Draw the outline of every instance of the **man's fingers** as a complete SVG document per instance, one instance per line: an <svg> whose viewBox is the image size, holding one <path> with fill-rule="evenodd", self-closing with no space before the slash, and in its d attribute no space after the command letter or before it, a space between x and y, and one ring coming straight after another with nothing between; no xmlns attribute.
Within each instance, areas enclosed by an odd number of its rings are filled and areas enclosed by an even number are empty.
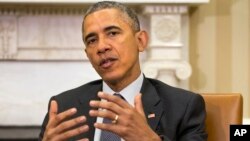
<svg viewBox="0 0 250 141"><path fill-rule="evenodd" d="M145 115L143 107L142 100L141 101L142 94L140 93L136 95L134 101L135 108L137 112L139 112L144 118L145 116Z"/></svg>
<svg viewBox="0 0 250 141"><path fill-rule="evenodd" d="M111 120L114 120L116 115L116 114L108 110L90 110L89 112L90 116L97 117L107 118Z"/></svg>
<svg viewBox="0 0 250 141"><path fill-rule="evenodd" d="M46 128L45 137L44 137L46 141L47 137L49 140L49 138L53 140L66 140L72 137L88 131L89 129L88 125L83 125L82 127L82 123L86 122L86 120L87 120L85 116L81 116L73 119L68 119L71 118L77 111L77 109L76 108L72 108L60 113L58 113L58 106L56 101L54 100L52 100L50 104L49 113L49 121ZM82 139L82 141L88 141L88 139Z"/></svg>
<svg viewBox="0 0 250 141"><path fill-rule="evenodd" d="M66 119L68 119L69 118L77 112L77 109L76 108L72 108L68 110L59 114L58 114L52 118L51 117L48 125L50 126L48 127L55 127L65 120Z"/></svg>
<svg viewBox="0 0 250 141"><path fill-rule="evenodd" d="M121 98L120 97L109 94L107 94L103 92L98 92L98 97L101 97L99 98L104 99L110 102L116 103L118 105L123 108L131 108L133 107Z"/></svg>
<svg viewBox="0 0 250 141"><path fill-rule="evenodd" d="M106 101L101 101L91 100L90 102L90 106L94 108L99 108L97 109L101 108L99 109L105 109L111 111L115 113L118 113L122 111L123 109L123 108L116 104L112 102Z"/></svg>
<svg viewBox="0 0 250 141"><path fill-rule="evenodd" d="M87 120L85 116L81 116L67 121L65 121L63 122L56 127L56 133L61 133L69 129L78 125L80 125L80 123L83 123L87 121L85 120Z"/></svg>
<svg viewBox="0 0 250 141"><path fill-rule="evenodd" d="M77 112L76 108L72 108L64 112L60 113L56 115L52 118L50 119L48 124L46 128L45 137L43 138L49 138L53 140L65 140L69 139L69 138L80 134L88 131L89 129L88 125L81 126L83 125L81 124L87 121L85 120L87 120L85 116L81 116L73 119L68 119Z"/></svg>
<svg viewBox="0 0 250 141"><path fill-rule="evenodd" d="M67 131L57 136L56 136L55 140L60 140L58 141L65 140L69 139L69 138L80 134L88 131L89 130L89 126L85 125L83 126L81 126L77 128Z"/></svg>
<svg viewBox="0 0 250 141"><path fill-rule="evenodd" d="M52 100L50 104L49 115L49 119L53 118L57 115L58 109L57 102L54 100Z"/></svg>

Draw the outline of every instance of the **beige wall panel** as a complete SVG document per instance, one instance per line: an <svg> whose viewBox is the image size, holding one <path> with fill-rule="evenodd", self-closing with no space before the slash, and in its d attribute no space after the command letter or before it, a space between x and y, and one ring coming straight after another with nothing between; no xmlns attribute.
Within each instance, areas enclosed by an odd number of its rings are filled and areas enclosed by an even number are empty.
<svg viewBox="0 0 250 141"><path fill-rule="evenodd" d="M249 0L243 0L239 1L234 1L232 7L232 91L242 93L244 100L244 116L246 117L250 117L249 109L250 105L250 87L249 89L250 85L249 79L250 75L250 68L249 70L250 65L250 61L249 55L250 57L249 40L249 27L250 23L249 16Z"/></svg>
<svg viewBox="0 0 250 141"><path fill-rule="evenodd" d="M250 4L249 0L210 0L210 3L198 6L198 8L191 8L190 13L190 61L192 66L193 72L190 82L190 89L197 92L241 92L244 98L244 118L250 118L250 96L250 24Z"/></svg>
<svg viewBox="0 0 250 141"><path fill-rule="evenodd" d="M215 51L216 57L216 91L219 92L230 92L231 90L231 35L232 37L231 28L231 19L230 10L231 0L216 0L216 35L217 33L216 40L216 53Z"/></svg>
<svg viewBox="0 0 250 141"><path fill-rule="evenodd" d="M192 66L193 72L193 73L190 79L190 89L197 92L208 92L215 91L216 86L214 82L216 81L216 70L215 66L216 60L216 26L215 7L216 3L212 1L208 4L206 4L194 9L191 9L190 16L190 62Z"/></svg>

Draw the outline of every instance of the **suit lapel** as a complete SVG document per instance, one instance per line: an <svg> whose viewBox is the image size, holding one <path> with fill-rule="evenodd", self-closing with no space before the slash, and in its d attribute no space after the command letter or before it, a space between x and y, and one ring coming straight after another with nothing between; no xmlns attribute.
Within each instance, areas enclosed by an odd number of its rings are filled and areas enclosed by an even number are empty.
<svg viewBox="0 0 250 141"><path fill-rule="evenodd" d="M155 87L148 79L144 77L143 85L142 86L141 91L142 95L142 99L145 115L147 119L148 123L153 130L156 130L156 128L161 118L163 111L161 104L160 99L158 95Z"/></svg>

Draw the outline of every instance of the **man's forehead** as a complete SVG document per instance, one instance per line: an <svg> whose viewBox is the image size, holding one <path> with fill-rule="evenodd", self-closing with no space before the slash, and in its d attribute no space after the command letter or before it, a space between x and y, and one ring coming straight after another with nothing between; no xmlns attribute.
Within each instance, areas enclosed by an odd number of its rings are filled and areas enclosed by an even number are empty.
<svg viewBox="0 0 250 141"><path fill-rule="evenodd" d="M85 33L88 32L89 32L89 30L95 29L104 30L106 27L111 26L118 26L118 27L124 24L129 24L128 21L129 20L121 15L123 15L119 10L115 9L103 9L92 13L85 17L84 21L83 30Z"/></svg>

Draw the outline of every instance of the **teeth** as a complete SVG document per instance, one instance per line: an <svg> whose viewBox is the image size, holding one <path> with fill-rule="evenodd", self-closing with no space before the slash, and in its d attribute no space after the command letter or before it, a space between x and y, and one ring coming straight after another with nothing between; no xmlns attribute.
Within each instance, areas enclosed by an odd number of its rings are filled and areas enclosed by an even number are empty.
<svg viewBox="0 0 250 141"><path fill-rule="evenodd" d="M111 59L108 59L103 62L106 63L107 63L111 61Z"/></svg>

